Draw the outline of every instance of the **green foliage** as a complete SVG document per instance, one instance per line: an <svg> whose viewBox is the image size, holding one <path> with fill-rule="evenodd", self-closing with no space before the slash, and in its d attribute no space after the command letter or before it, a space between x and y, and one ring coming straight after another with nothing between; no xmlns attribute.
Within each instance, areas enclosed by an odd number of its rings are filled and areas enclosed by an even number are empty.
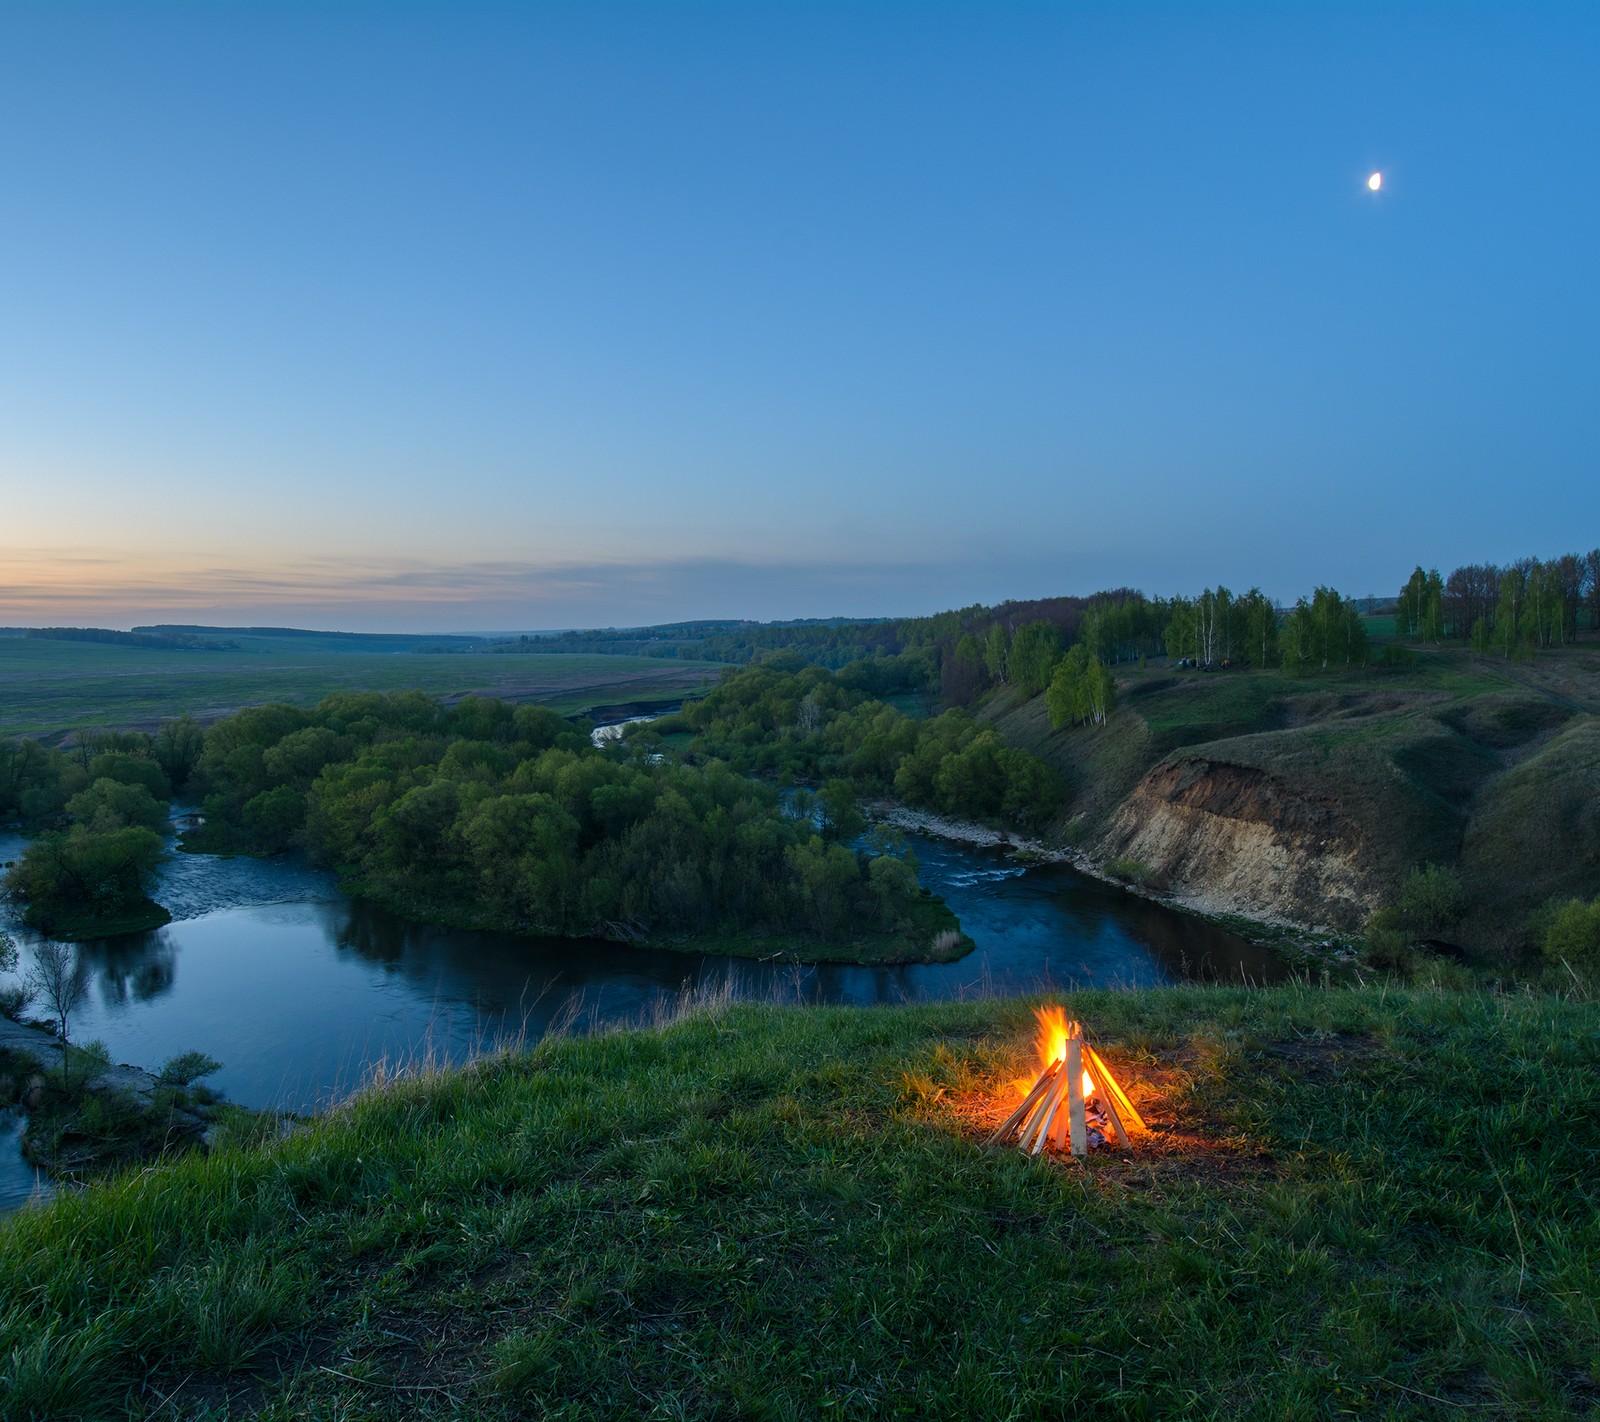
<svg viewBox="0 0 1600 1422"><path fill-rule="evenodd" d="M1576 970L1592 973L1600 972L1600 895L1593 900L1571 899L1557 906L1551 914L1540 945L1547 959L1553 963L1563 963Z"/></svg>
<svg viewBox="0 0 1600 1422"><path fill-rule="evenodd" d="M187 1050L172 1057L162 1067L157 1079L160 1086L188 1088L196 1081L221 1069L222 1064L207 1054L196 1050Z"/></svg>
<svg viewBox="0 0 1600 1422"><path fill-rule="evenodd" d="M959 706L971 705L986 688L988 679L984 647L970 632L960 637L951 651L944 657L941 670L941 693L947 704Z"/></svg>
<svg viewBox="0 0 1600 1422"><path fill-rule="evenodd" d="M1432 935L1445 931L1455 924L1466 911L1468 900L1458 873L1451 868L1430 863L1412 870L1402 886L1396 906L1401 924L1419 934Z"/></svg>
<svg viewBox="0 0 1600 1422"><path fill-rule="evenodd" d="M191 716L186 715L163 722L154 739L151 748L152 757L164 772L175 789L184 788L203 751L203 730Z"/></svg>
<svg viewBox="0 0 1600 1422"><path fill-rule="evenodd" d="M165 828L168 816L164 805L142 784L122 782L108 778L97 778L87 789L72 797L66 804L66 813L78 825L95 834L102 834L132 826L158 832Z"/></svg>
<svg viewBox="0 0 1600 1422"><path fill-rule="evenodd" d="M133 826L100 831L79 824L66 833L44 833L30 842L22 857L6 875L6 888L25 904L27 921L48 930L60 919L78 920L114 915L146 903L165 851L161 838L149 829Z"/></svg>
<svg viewBox="0 0 1600 1422"><path fill-rule="evenodd" d="M1399 928L1379 922L1369 923L1361 956L1366 965L1381 970L1409 974L1416 960L1411 937Z"/></svg>
<svg viewBox="0 0 1600 1422"><path fill-rule="evenodd" d="M738 772L790 781L826 782L836 796L893 793L907 803L946 814L1032 827L1046 822L1064 798L1060 781L1037 757L1017 749L958 707L921 722L847 687L845 678L813 666L786 673L766 663L732 673L705 697L685 708L681 720L696 732L692 746L696 757L721 761Z"/></svg>
<svg viewBox="0 0 1600 1422"><path fill-rule="evenodd" d="M132 754L120 749L95 755L87 761L86 770L92 783L104 779L130 786L141 787L155 800L164 802L170 798L172 785L159 764L149 757L150 743L148 737L143 737L139 745L139 754Z"/></svg>
<svg viewBox="0 0 1600 1422"><path fill-rule="evenodd" d="M1071 648L1057 665L1047 692L1047 704L1052 725L1057 729L1077 724L1104 725L1115 703L1115 687L1109 668L1091 654L1086 646L1081 643Z"/></svg>
<svg viewBox="0 0 1600 1422"><path fill-rule="evenodd" d="M1060 650L1060 636L1056 627L1047 621L1031 621L1018 628L1011 646L1009 659L1010 679L1025 696L1032 696L1044 691L1049 684L1056 658Z"/></svg>
<svg viewBox="0 0 1600 1422"><path fill-rule="evenodd" d="M58 815L69 797L87 786L87 772L74 764L62 752L44 746L32 739L0 740L0 821L44 822Z"/></svg>
<svg viewBox="0 0 1600 1422"><path fill-rule="evenodd" d="M1285 619L1279 633L1282 662L1285 669L1297 674L1316 669L1322 671L1364 665L1368 658L1368 636L1365 623L1355 603L1344 598L1335 589L1318 586L1309 602L1302 596Z"/></svg>
<svg viewBox="0 0 1600 1422"><path fill-rule="evenodd" d="M268 852L299 843L339 868L352 888L418 917L528 933L662 940L688 935L796 935L830 944L859 941L866 956L912 951L887 941L924 917L915 880L895 868L873 874L870 857L842 846L864 827L850 777L832 774L801 814L786 814L776 791L718 762L694 767L635 752L630 742L614 752L595 750L584 730L544 711L471 696L449 709L421 697L335 697L311 709L256 707L211 727L194 779L204 793L208 824L190 843ZM736 751L802 746L836 710L861 703L828 673L796 663L797 673L765 665L739 674L716 706L685 708L690 723L729 725Z"/></svg>
<svg viewBox="0 0 1600 1422"><path fill-rule="evenodd" d="M1114 858L1105 865L1106 872L1116 879L1141 887L1147 885L1151 879L1151 873L1148 866L1141 861L1129 858Z"/></svg>
<svg viewBox="0 0 1600 1422"><path fill-rule="evenodd" d="M1009 664L1011 637L1006 627L1000 621L992 623L985 638L984 649L985 669L991 682L1003 684L1009 680Z"/></svg>

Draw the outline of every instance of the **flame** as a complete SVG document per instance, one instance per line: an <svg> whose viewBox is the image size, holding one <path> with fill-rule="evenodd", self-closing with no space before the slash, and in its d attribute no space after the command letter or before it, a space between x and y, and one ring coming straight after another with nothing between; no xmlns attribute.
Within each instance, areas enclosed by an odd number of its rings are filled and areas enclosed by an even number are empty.
<svg viewBox="0 0 1600 1422"><path fill-rule="evenodd" d="M1064 1007L1049 1006L1034 1009L1040 1029L1036 1041L1041 1073L1064 1060L1067 1054L1067 1042L1074 1037L1082 1037L1080 1024L1066 1019ZM1085 1099L1094 1094L1095 1084L1089 1072L1085 1070L1082 1076L1082 1088ZM1021 1095L1025 1096L1034 1083L1029 1079L1019 1079L1014 1083Z"/></svg>
<svg viewBox="0 0 1600 1422"><path fill-rule="evenodd" d="M1077 1024L1066 1021L1064 1008L1057 1006L1036 1008L1035 1013L1040 1029L1036 1042L1040 1057L1041 1070L1047 1069L1055 1063L1065 1059L1069 1037L1077 1034Z"/></svg>

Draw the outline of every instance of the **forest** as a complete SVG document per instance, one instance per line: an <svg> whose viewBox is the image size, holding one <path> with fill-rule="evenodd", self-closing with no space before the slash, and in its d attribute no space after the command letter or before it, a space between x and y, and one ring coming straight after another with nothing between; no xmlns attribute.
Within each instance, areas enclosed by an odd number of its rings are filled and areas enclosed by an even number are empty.
<svg viewBox="0 0 1600 1422"><path fill-rule="evenodd" d="M420 694L331 696L309 711L276 704L247 710L211 726L192 779L206 822L184 841L190 849L267 854L297 847L338 869L348 889L418 919L531 934L605 938L670 946L716 944L731 951L766 951L898 961L955 955L967 945L952 914L917 885L915 859L892 834L856 842L864 825L851 800L829 799L827 815L723 764L679 765L642 742L618 749L596 749L582 724L541 708L470 696L452 707Z"/></svg>

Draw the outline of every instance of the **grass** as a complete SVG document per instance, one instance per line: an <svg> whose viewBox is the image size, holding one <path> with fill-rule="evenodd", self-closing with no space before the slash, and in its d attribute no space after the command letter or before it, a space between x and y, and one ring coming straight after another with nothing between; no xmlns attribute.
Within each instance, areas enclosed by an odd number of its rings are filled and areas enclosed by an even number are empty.
<svg viewBox="0 0 1600 1422"><path fill-rule="evenodd" d="M0 637L0 736L57 734L80 727L153 728L164 719L186 713L207 722L246 706L274 700L309 706L331 692L418 690L447 697L471 692L545 704L565 714L695 692L726 669L718 664L596 654L505 655L351 650L334 641L243 635L237 649L218 651L176 650Z"/></svg>
<svg viewBox="0 0 1600 1422"><path fill-rule="evenodd" d="M279 1142L235 1145L86 1190L0 1227L0 1359L6 1416L759 1418L1112 1416L1226 1418L1574 1417L1597 1409L1600 1093L1594 1070L1600 1011L1586 1000L1298 987L1264 990L1196 988L1074 996L1072 1004L1157 1130L1130 1152L1035 1160L979 1144L1029 1065L1030 1005L1009 1001L861 1010L704 1006L662 1029L544 1042L533 1052L387 1084Z"/></svg>

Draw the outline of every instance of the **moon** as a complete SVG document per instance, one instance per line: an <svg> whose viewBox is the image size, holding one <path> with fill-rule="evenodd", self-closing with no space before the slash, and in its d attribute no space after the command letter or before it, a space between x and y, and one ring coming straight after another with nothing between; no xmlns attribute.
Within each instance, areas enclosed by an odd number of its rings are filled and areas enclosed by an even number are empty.
<svg viewBox="0 0 1600 1422"><path fill-rule="evenodd" d="M1381 189L1383 181L1383 176L1381 172L1375 171L1367 178L1366 183L1367 188L1372 192L1376 193Z"/></svg>

